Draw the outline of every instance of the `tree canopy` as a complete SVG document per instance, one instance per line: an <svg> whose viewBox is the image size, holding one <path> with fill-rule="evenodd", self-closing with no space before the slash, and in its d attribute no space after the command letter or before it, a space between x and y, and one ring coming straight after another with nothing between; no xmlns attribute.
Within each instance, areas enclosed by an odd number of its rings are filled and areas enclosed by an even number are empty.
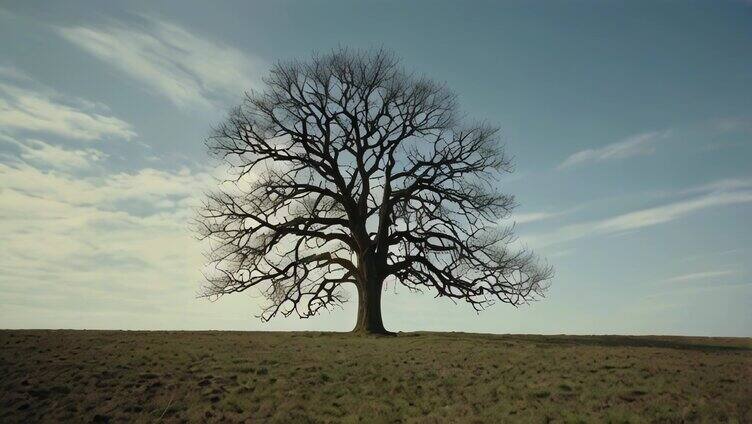
<svg viewBox="0 0 752 424"><path fill-rule="evenodd" d="M243 102L216 128L206 142L209 151L232 169L231 183L208 195L198 219L198 234L210 242L204 295L213 297L259 287L269 301L260 318L267 320L278 314L306 317L347 300L342 287L351 283L357 288L359 305L356 331L384 333L380 301L384 283L388 279L413 290L429 291L439 296L468 302L478 310L498 301L518 306L543 294L553 268L541 264L532 252L514 246L513 227L500 224L516 205L513 197L500 191L500 177L513 169L498 139L499 129L489 124L469 122L459 112L456 96L442 84L404 70L393 53L385 51L355 51L341 49L303 61L280 62L265 76L263 89L247 93Z"/></svg>

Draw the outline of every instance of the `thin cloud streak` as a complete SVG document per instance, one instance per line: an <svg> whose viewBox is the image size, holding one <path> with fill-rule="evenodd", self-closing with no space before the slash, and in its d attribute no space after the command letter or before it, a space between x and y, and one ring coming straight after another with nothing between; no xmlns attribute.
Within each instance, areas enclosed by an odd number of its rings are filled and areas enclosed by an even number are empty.
<svg viewBox="0 0 752 424"><path fill-rule="evenodd" d="M752 189L752 178L731 178L729 179L725 179L706 184L683 191L682 193L685 194L715 191L726 191L746 189Z"/></svg>
<svg viewBox="0 0 752 424"><path fill-rule="evenodd" d="M130 124L113 116L104 114L96 104L80 99L73 98L67 99L60 95L44 90L37 90L0 82L0 127L12 132L25 131L29 132L53 134L67 138L88 141L100 140L106 138L131 139L137 135Z"/></svg>
<svg viewBox="0 0 752 424"><path fill-rule="evenodd" d="M173 23L149 17L144 17L145 25L139 30L136 25L117 22L98 27L82 26L59 28L58 32L65 39L101 60L129 75L164 96L181 109L196 107L205 108L219 106L221 99L239 99L245 91L254 87L257 83L254 78L264 66L264 62L237 49L202 38Z"/></svg>
<svg viewBox="0 0 752 424"><path fill-rule="evenodd" d="M752 192L748 191L740 191L742 192L714 193L689 200L629 213L599 222L595 227L597 232L612 233L642 228L671 221L700 210L713 207L752 202Z"/></svg>
<svg viewBox="0 0 752 424"><path fill-rule="evenodd" d="M509 219L517 224L525 224L545 220L561 215L563 213L543 212L532 212L528 213L513 214Z"/></svg>
<svg viewBox="0 0 752 424"><path fill-rule="evenodd" d="M90 168L93 164L99 162L108 157L108 155L99 150L91 148L79 149L67 149L60 146L53 145L37 139L29 139L21 141L7 135L0 133L0 141L6 142L15 146L20 149L20 159L31 164L69 171L86 169Z"/></svg>
<svg viewBox="0 0 752 424"><path fill-rule="evenodd" d="M699 272L681 275L666 279L664 282L669 283L675 283L692 281L701 280L708 280L715 279L721 277L740 274L737 270L718 270L714 271Z"/></svg>
<svg viewBox="0 0 752 424"><path fill-rule="evenodd" d="M656 131L635 135L618 142L606 145L600 148L582 150L571 155L564 160L556 169L561 170L589 163L595 163L612 160L629 158L635 156L651 154L655 152L655 144L668 135L668 131Z"/></svg>
<svg viewBox="0 0 752 424"><path fill-rule="evenodd" d="M615 234L648 227L670 222L702 210L717 207L748 203L752 203L752 191L733 191L729 192L713 192L690 199L627 213L610 218L579 223L565 226L551 233L524 237L527 244L537 247L542 247L575 240L588 236Z"/></svg>

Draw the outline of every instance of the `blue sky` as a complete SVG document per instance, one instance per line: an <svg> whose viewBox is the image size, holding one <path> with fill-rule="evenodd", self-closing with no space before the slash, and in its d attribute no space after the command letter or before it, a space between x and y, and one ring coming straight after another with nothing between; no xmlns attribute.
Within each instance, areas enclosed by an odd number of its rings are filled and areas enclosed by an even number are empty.
<svg viewBox="0 0 752 424"><path fill-rule="evenodd" d="M186 224L201 193L211 187L214 170L204 151L203 137L276 60L301 57L340 46L360 48L383 47L396 51L407 67L447 83L456 92L467 115L500 124L507 149L516 159L516 172L500 183L504 191L515 194L520 205L513 217L521 242L548 258L558 271L545 300L518 308L499 305L477 315L469 306L391 286L383 301L385 326L393 330L435 330L513 333L752 335L752 55L752 3L742 1L672 2L298 2L179 2L122 2L28 2L0 5L0 328L238 329L247 330L316 329L348 330L355 322L355 304L309 320L279 319L263 325L255 317L263 300L252 292L211 302L194 298L201 283L202 246L193 239Z"/></svg>

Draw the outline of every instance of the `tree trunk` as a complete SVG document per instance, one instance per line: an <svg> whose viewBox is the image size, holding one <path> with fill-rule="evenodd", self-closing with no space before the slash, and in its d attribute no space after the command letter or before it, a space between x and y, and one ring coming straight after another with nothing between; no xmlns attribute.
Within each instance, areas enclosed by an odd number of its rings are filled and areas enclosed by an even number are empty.
<svg viewBox="0 0 752 424"><path fill-rule="evenodd" d="M392 334L385 329L383 325L381 310L381 300L383 280L366 281L357 285L358 293L358 313L356 323L353 332L360 334L379 334L383 335Z"/></svg>

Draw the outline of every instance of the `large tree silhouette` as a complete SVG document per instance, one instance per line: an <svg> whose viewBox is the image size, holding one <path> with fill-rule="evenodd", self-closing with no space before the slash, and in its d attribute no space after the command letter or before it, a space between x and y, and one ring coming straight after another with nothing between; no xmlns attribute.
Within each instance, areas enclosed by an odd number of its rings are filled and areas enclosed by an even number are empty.
<svg viewBox="0 0 752 424"><path fill-rule="evenodd" d="M259 286L269 302L260 318L267 320L278 314L306 317L347 300L342 286L353 283L359 295L355 332L385 333L381 312L381 296L386 278L414 290L428 290L437 295L467 301L478 310L497 301L517 305L533 299L545 290L544 282L553 274L549 266L540 266L531 251L511 249L514 238L511 227L501 227L498 222L509 214L514 205L513 197L499 192L499 176L512 169L497 139L498 128L482 123L465 124L459 115L455 95L442 84L405 72L393 54L384 51L366 52L342 49L307 60L279 63L272 68L261 91L246 94L245 99L207 139L208 150L235 171L216 193L209 194L198 218L200 237L210 239L204 296L215 297Z"/></svg>

